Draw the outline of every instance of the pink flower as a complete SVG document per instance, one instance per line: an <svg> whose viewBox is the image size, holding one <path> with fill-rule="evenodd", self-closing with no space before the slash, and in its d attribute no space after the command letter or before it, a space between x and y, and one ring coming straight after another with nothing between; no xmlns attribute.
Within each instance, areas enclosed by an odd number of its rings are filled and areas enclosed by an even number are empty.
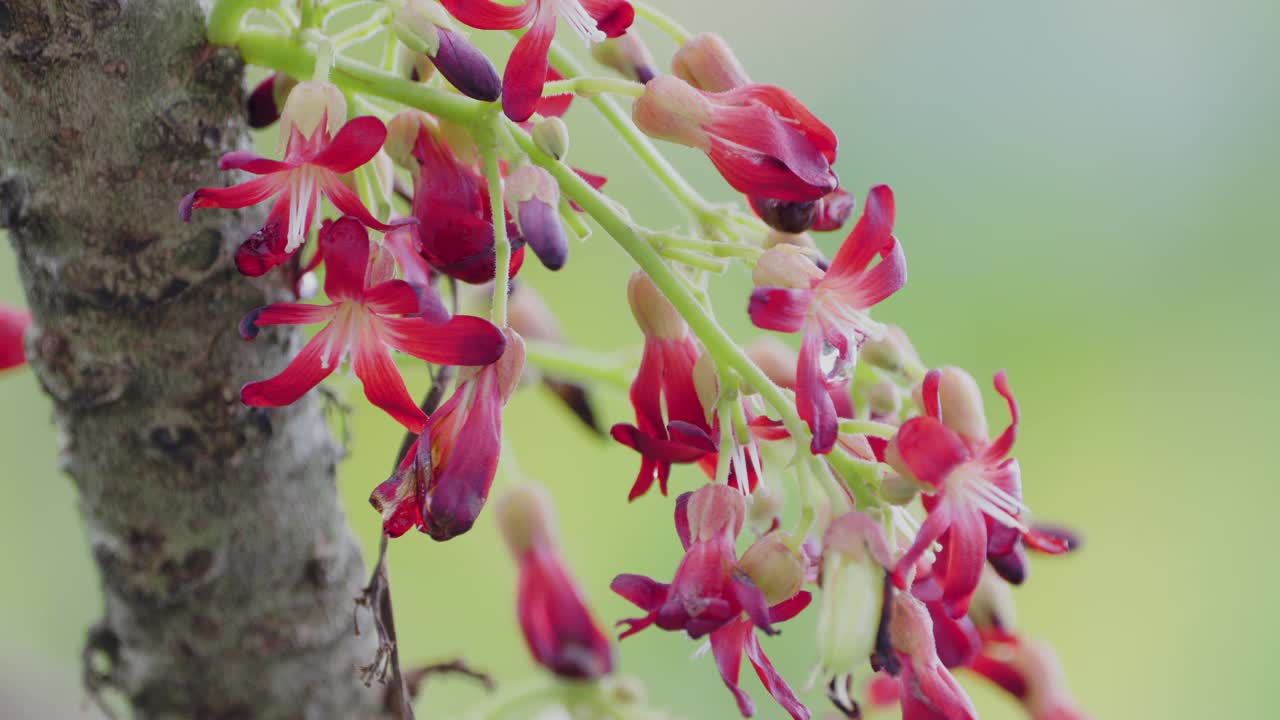
<svg viewBox="0 0 1280 720"><path fill-rule="evenodd" d="M30 312L21 309L0 305L0 370L21 366L26 362L24 344L24 335L31 322Z"/></svg>
<svg viewBox="0 0 1280 720"><path fill-rule="evenodd" d="M1012 642L991 644L972 662L970 669L994 683L1019 700L1032 720L1089 720L1090 716L1081 709L1070 693L1063 668L1052 648L1047 643L1017 639Z"/></svg>
<svg viewBox="0 0 1280 720"><path fill-rule="evenodd" d="M595 679L612 672L614 661L612 646L590 613L578 584L565 567L553 536L553 520L550 500L542 490L531 486L519 486L500 498L495 510L500 528L519 567L519 580L516 601L520 626L529 650L537 662L561 677L572 679Z"/></svg>
<svg viewBox="0 0 1280 720"><path fill-rule="evenodd" d="M321 228L321 247L327 262L325 289L331 305L279 303L254 310L241 321L241 334L252 341L263 326L327 322L283 372L271 379L247 384L240 393L244 404L259 407L279 407L292 403L337 369L345 357L351 356L352 368L363 384L366 397L410 430L420 431L427 419L411 398L388 350L395 349L434 364L473 365L493 362L503 353L503 334L488 321L469 316L433 317L434 325L418 315L423 307L419 297L431 288L391 279L385 269L371 278L369 231L357 220L346 216Z"/></svg>
<svg viewBox="0 0 1280 720"><path fill-rule="evenodd" d="M642 457L641 468L629 496L633 500L645 494L657 479L662 494L666 494L671 464L695 462L716 451L716 444L694 382L693 372L700 353L684 320L643 272L637 270L628 284L628 296L633 314L645 337L645 345L639 371L629 393L636 415L636 425L618 423L610 430L614 439L640 453Z"/></svg>
<svg viewBox="0 0 1280 720"><path fill-rule="evenodd" d="M733 694L744 717L754 714L754 702L739 686L739 671L744 651L767 690L796 720L807 720L811 715L766 657L754 630L776 635L773 625L790 619L807 607L811 598L808 592L798 592L770 607L764 593L736 558L735 541L741 531L746 511L745 501L739 490L713 483L678 498L676 506L676 527L686 552L670 586L640 575L617 575L610 588L649 614L642 618L621 621L629 627L620 637L625 638L653 624L668 631L682 630L695 639L710 634L710 644L723 680Z"/></svg>
<svg viewBox="0 0 1280 720"><path fill-rule="evenodd" d="M374 490L369 502L383 515L384 533L397 538L414 526L441 542L469 531L485 505L496 471L501 448L501 411L519 381L524 364L524 342L517 333L507 327L505 349L497 361L482 367L467 368L460 376L460 382L451 397L433 413L396 473Z"/></svg>
<svg viewBox="0 0 1280 720"><path fill-rule="evenodd" d="M773 85L749 84L723 92L705 92L673 76L659 76L646 84L644 94L634 103L633 118L638 127L649 136L703 150L730 186L748 196L795 202L816 201L838 188L838 178L830 166L836 159L837 139L833 132L786 90Z"/></svg>
<svg viewBox="0 0 1280 720"><path fill-rule="evenodd" d="M369 116L356 118L337 129L337 124L345 118L345 104L336 88L316 83L301 83L291 92L282 116L282 136L287 142L283 160L273 160L240 150L223 155L219 165L221 170L242 170L261 177L229 188L202 188L184 197L178 209L183 220L188 222L193 208L244 208L276 197L266 223L240 246L236 254L236 265L244 275L259 276L285 261L305 242L323 195L343 214L355 217L368 227L386 231L392 227L376 219L363 204L356 193L339 178L370 161L382 146L387 132L381 120Z"/></svg>
<svg viewBox="0 0 1280 720"><path fill-rule="evenodd" d="M976 720L977 713L966 693L938 657L933 632L933 624L925 605L908 593L896 593L890 620L890 638L899 666L903 720Z"/></svg>
<svg viewBox="0 0 1280 720"><path fill-rule="evenodd" d="M777 246L763 254L753 275L757 287L750 298L749 313L756 327L783 332L804 331L796 373L796 401L800 416L807 422L813 434L811 449L815 454L829 452L837 440L838 411L828 391L830 384L843 384L856 361L856 351L867 338L883 334L885 327L870 318L866 311L906 285L906 263L900 246L892 234L895 204L891 190L883 185L870 189L864 213L825 272L789 246ZM830 369L824 369L824 358L830 358ZM877 256L882 259L873 267L868 267Z"/></svg>
<svg viewBox="0 0 1280 720"><path fill-rule="evenodd" d="M923 384L922 398L925 415L910 419L902 425L886 452L886 458L903 476L918 481L929 494L922 498L928 515L911 547L899 561L893 576L898 588L905 588L908 574L927 549L938 541L943 546L931 570L942 586L941 600L952 617L964 616L978 584L989 549L989 523L1015 529L1021 536L1050 551L1065 552L1069 547L1055 538L1028 528L1019 517L1027 509L1022 501L1019 463L1008 455L1016 437L1019 417L1018 408L1003 371L995 375L995 389L1005 398L1011 417L1010 425L994 442L988 439L981 396L974 380L960 369L931 370Z"/></svg>
<svg viewBox="0 0 1280 720"><path fill-rule="evenodd" d="M504 75L502 92L503 108L508 117L517 122L525 121L532 115L540 100L549 67L548 56L550 46L555 34L557 17L563 17L585 41L592 43L623 35L634 19L634 8L624 0L527 0L516 6L504 5L488 0L440 0L453 16L466 25L484 30L509 30L529 27L528 31L517 43L508 61Z"/></svg>

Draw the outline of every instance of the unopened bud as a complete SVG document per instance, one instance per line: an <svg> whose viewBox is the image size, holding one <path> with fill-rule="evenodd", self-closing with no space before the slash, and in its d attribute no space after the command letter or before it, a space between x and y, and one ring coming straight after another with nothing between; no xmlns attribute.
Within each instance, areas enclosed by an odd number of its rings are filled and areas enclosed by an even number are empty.
<svg viewBox="0 0 1280 720"><path fill-rule="evenodd" d="M436 66L427 55L410 50L406 48L401 48L405 54L403 63L409 70L411 81L419 83L428 83L436 73Z"/></svg>
<svg viewBox="0 0 1280 720"><path fill-rule="evenodd" d="M806 233L792 234L771 230L765 238L763 245L766 250L782 245L787 245L801 248L811 253L816 253L817 247L811 236Z"/></svg>
<svg viewBox="0 0 1280 720"><path fill-rule="evenodd" d="M907 592L900 592L895 594L889 626L890 640L894 649L909 656L916 657L926 657L936 653L932 619L923 603Z"/></svg>
<svg viewBox="0 0 1280 720"><path fill-rule="evenodd" d="M387 135L383 149L395 164L410 170L416 170L417 162L412 155L420 132L425 129L429 132L435 123L426 113L415 109L404 109L393 116L387 126Z"/></svg>
<svg viewBox="0 0 1280 720"><path fill-rule="evenodd" d="M726 530L735 538L740 532L746 515L746 504L741 492L724 484L708 483L690 495L686 508L686 513L691 541L695 542L711 540Z"/></svg>
<svg viewBox="0 0 1280 720"><path fill-rule="evenodd" d="M570 138L568 128L561 118L553 116L544 118L536 123L531 132L532 139L538 148L555 159L562 161L567 155L570 144Z"/></svg>
<svg viewBox="0 0 1280 720"><path fill-rule="evenodd" d="M438 136L450 149L459 163L465 165L474 165L481 160L480 150L469 130L466 126L449 120L439 119L437 122Z"/></svg>
<svg viewBox="0 0 1280 720"><path fill-rule="evenodd" d="M430 0L407 0L394 15L391 22L391 29L402 44L415 52L434 57L440 49L440 28L450 28L452 23L448 13L437 3Z"/></svg>
<svg viewBox="0 0 1280 720"><path fill-rule="evenodd" d="M752 581L764 593L768 604L773 605L795 596L802 588L805 580L805 559L800 552L788 546L789 536L781 531L775 531L762 536L744 552L740 559L740 564Z"/></svg>
<svg viewBox="0 0 1280 720"><path fill-rule="evenodd" d="M834 519L824 538L822 585L817 630L817 647L821 664L826 674L833 677L850 674L865 666L876 646L884 595L885 570L881 563L887 559L887 545L882 531L873 519L861 513L851 512Z"/></svg>
<svg viewBox="0 0 1280 720"><path fill-rule="evenodd" d="M886 474L881 483L879 493L883 499L893 505L904 506L910 503L917 495L920 489L917 483L902 476L895 472Z"/></svg>
<svg viewBox="0 0 1280 720"><path fill-rule="evenodd" d="M549 172L538 166L524 165L511 172L508 176L504 199L507 209L516 220L521 236L546 268L558 271L567 262L568 242L559 215L559 186Z"/></svg>
<svg viewBox="0 0 1280 720"><path fill-rule="evenodd" d="M248 125L253 128L258 129L268 127L279 119L281 110L292 88L296 86L296 80L281 73L273 73L258 84L250 95L246 104Z"/></svg>
<svg viewBox="0 0 1280 720"><path fill-rule="evenodd" d="M980 631L992 631L1003 636L1011 634L1015 626L1015 606L1011 585L1003 579L990 566L984 566L981 578L970 603L969 616Z"/></svg>
<svg viewBox="0 0 1280 720"><path fill-rule="evenodd" d="M633 120L640 130L651 137L703 150L710 150L710 140L702 127L711 120L713 109L710 100L694 87L676 77L660 76L646 84L644 93L633 104Z"/></svg>
<svg viewBox="0 0 1280 720"><path fill-rule="evenodd" d="M656 64L648 48L636 33L627 33L615 38L610 38L602 42L594 44L591 49L591 54L596 61L628 79L642 83L647 83L657 75Z"/></svg>
<svg viewBox="0 0 1280 720"><path fill-rule="evenodd" d="M772 382L785 388L794 388L796 379L797 355L792 348L773 336L763 336L752 342L746 349L747 354Z"/></svg>
<svg viewBox="0 0 1280 720"><path fill-rule="evenodd" d="M867 405L872 416L881 418L890 417L896 417L902 407L902 392L897 385L887 381L881 381L871 386L867 393Z"/></svg>
<svg viewBox="0 0 1280 720"><path fill-rule="evenodd" d="M752 272L752 279L755 287L780 287L802 289L810 289L816 281L821 280L824 274L804 252L801 248L791 245L778 245L764 252L758 260Z"/></svg>
<svg viewBox="0 0 1280 720"><path fill-rule="evenodd" d="M545 490L539 486L531 484L520 484L510 489L497 500L494 510L500 530L513 556L519 557L538 547L547 547L553 542L555 521L551 502Z"/></svg>
<svg viewBox="0 0 1280 720"><path fill-rule="evenodd" d="M859 360L880 369L895 373L902 373L907 361L916 357L915 351L905 333L899 326L888 325L883 336L869 339L859 351Z"/></svg>
<svg viewBox="0 0 1280 720"><path fill-rule="evenodd" d="M639 327L646 336L666 340L680 340L688 334L688 326L679 313L643 271L635 271L628 284L628 297L633 314Z"/></svg>
<svg viewBox="0 0 1280 720"><path fill-rule="evenodd" d="M709 92L725 92L750 83L750 78L728 44L720 36L710 33L702 33L691 38L678 49L672 59L672 71L674 75L697 88Z"/></svg>
<svg viewBox="0 0 1280 720"><path fill-rule="evenodd" d="M289 94L281 114L281 143L286 144L291 133L296 128L304 137L311 137L324 122L326 132L332 137L347 121L347 103L344 95L334 84L326 82L303 82L297 84Z"/></svg>
<svg viewBox="0 0 1280 720"><path fill-rule="evenodd" d="M709 353L703 353L695 362L692 373L693 383L698 400L705 413L708 425L713 425L712 419L721 400L721 387L714 359Z"/></svg>
<svg viewBox="0 0 1280 720"><path fill-rule="evenodd" d="M522 337L511 327L503 329L506 339L506 344L503 354L495 363L500 394L504 403L509 399L519 384L523 373L525 362L525 345Z"/></svg>
<svg viewBox="0 0 1280 720"><path fill-rule="evenodd" d="M987 440L988 436L988 429L981 391L975 379L965 371L957 367L948 366L940 369L939 395L942 412L941 420L949 428L967 438Z"/></svg>

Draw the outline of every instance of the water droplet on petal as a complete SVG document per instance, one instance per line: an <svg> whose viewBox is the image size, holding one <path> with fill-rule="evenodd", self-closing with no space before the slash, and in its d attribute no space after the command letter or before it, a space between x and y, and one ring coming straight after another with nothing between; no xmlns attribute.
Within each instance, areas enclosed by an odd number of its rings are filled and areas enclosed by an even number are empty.
<svg viewBox="0 0 1280 720"><path fill-rule="evenodd" d="M820 367L827 383L834 385L841 385L849 381L853 376L856 367L857 353L849 353L849 358L842 358L839 349L830 343L825 342L820 356Z"/></svg>

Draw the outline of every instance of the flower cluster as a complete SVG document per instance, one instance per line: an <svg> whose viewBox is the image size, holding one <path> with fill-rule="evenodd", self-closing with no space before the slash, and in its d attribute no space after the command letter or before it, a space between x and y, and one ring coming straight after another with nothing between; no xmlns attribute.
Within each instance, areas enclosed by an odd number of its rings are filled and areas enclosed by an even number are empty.
<svg viewBox="0 0 1280 720"><path fill-rule="evenodd" d="M369 400L406 430L406 450L369 498L389 539L417 530L440 542L465 534L480 521L505 453L503 410L527 377L541 378L591 429L599 427L590 397L608 378L628 388L635 419L612 424L610 436L640 457L628 501L662 502L685 464L699 467L694 488L676 495L673 520L684 555L665 582L636 574L618 574L610 587L642 612L623 624L622 639L652 626L705 642L743 717L756 711L740 680L744 654L769 695L794 719L813 715L764 651L784 622L814 607L819 631L814 647L833 704L855 718L859 680L874 704L898 703L907 720L973 719L977 712L953 674L965 669L1012 694L1038 720L1082 718L1051 650L1014 629L1009 592L1029 577L1029 551L1061 555L1079 544L1072 534L1032 523L1013 449L1021 416L1005 373L994 377L1012 420L993 440L976 380L958 367L927 368L902 330L871 317L907 280L905 252L895 233L896 200L888 185L873 186L862 199L861 214L829 259L808 233L844 230L857 204L837 178L838 136L789 90L752 81L726 41L713 34L689 35L651 9L622 0L405 0L378 10L365 26L326 35L334 4L309 2L308 26L278 42L315 59L314 79L292 78L298 63L283 63L248 97L248 117L254 127L280 126L278 160L238 151L223 157L219 168L257 176L236 186L197 189L178 205L183 220L200 208L241 208L270 202L264 225L239 244L234 263L248 277L274 273L297 298L251 310L239 326L246 341L277 325L321 325L278 375L244 385L242 403L266 409L290 405L347 362ZM618 663L556 541L550 500L544 490L522 483L498 495L495 517L518 568L516 615L533 660L562 679L604 688ZM585 212L638 263L625 291L644 346L636 368L574 349L534 289L543 271L565 268L573 240L591 234ZM571 135L563 118L577 96L594 104L692 220L676 231L648 229L601 189L605 179L565 164ZM699 150L745 203L743 209L709 203L664 161L655 140ZM730 337L716 319L709 283L735 262L748 269L755 287L734 306L764 335L746 348ZM554 39L562 19L618 77L589 77ZM519 33L502 75L470 39L467 29ZM663 74L634 26L640 16L672 34L680 46ZM0 369L19 362L25 315L0 309ZM342 57L348 38L382 40L386 71ZM426 365L435 377L420 403L400 371L403 364ZM322 272L326 302L300 302ZM619 695L600 692L574 702L620 703ZM488 309L490 320L459 312L469 305ZM629 117L607 94L633 100ZM778 338L798 334L798 353ZM529 251L543 268L523 269Z"/></svg>

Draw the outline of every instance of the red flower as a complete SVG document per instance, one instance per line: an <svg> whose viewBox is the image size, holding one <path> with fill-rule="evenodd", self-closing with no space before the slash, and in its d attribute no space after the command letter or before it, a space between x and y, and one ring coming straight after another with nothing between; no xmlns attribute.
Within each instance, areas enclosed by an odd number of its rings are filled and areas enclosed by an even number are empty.
<svg viewBox="0 0 1280 720"><path fill-rule="evenodd" d="M628 628L620 637L625 638L653 624L668 631L684 630L691 638L697 639L722 627L746 613L753 623L769 634L774 634L764 593L750 578L737 561L735 542L743 526L746 510L743 494L725 485L712 483L678 497L675 515L677 530L686 551L670 586L643 576L627 574L617 576L611 585L613 590L649 614L643 618L624 620Z"/></svg>
<svg viewBox="0 0 1280 720"><path fill-rule="evenodd" d="M0 370L21 366L26 362L24 346L24 335L27 328L31 323L30 313L25 310L0 305Z"/></svg>
<svg viewBox="0 0 1280 720"><path fill-rule="evenodd" d="M421 311L420 294L430 289L389 278L385 270L370 278L370 246L367 230L356 219L347 217L324 225L321 231L321 247L327 262L325 290L332 303L328 305L278 303L254 310L241 323L242 336L254 340L260 328L271 325L329 323L310 340L283 372L271 379L248 384L241 391L242 402L255 407L278 407L290 404L331 374L348 354L352 356L352 368L363 384L366 397L412 431L420 431L427 419L409 394L388 349L395 349L435 364L474 365L495 361L503 351L503 334L488 321L468 316L457 316L434 326L416 315Z"/></svg>
<svg viewBox="0 0 1280 720"><path fill-rule="evenodd" d="M867 338L883 333L884 327L867 316L866 311L906 285L906 263L900 245L893 236L894 202L891 190L883 185L870 189L864 213L824 273L806 257L783 245L767 251L760 259L753 276L757 287L750 298L749 311L753 324L764 329L804 333L796 373L796 401L800 416L807 422L814 436L810 447L813 453L829 453L837 438L838 411L827 389L832 383L843 384L856 361L856 351ZM882 260L869 270L870 263L878 256ZM823 369L825 358L830 358L830 369Z"/></svg>
<svg viewBox="0 0 1280 720"><path fill-rule="evenodd" d="M933 624L923 603L907 593L896 593L890 620L890 640L900 667L901 702L904 720L976 720L977 713L966 693L938 657L933 634Z"/></svg>
<svg viewBox="0 0 1280 720"><path fill-rule="evenodd" d="M618 575L610 588L648 613L644 618L622 620L629 627L620 637L626 637L654 624L668 631L684 630L693 639L707 635L724 683L732 691L743 715L750 718L754 711L753 701L739 686L739 671L744 651L767 690L796 720L807 720L811 715L784 680L778 675L761 648L755 629L776 635L773 625L790 619L807 607L811 598L808 592L799 592L769 608L764 591L756 585L736 558L735 541L743 526L746 508L742 494L736 489L713 483L677 499L675 524L686 553L670 586L639 575Z"/></svg>
<svg viewBox="0 0 1280 720"><path fill-rule="evenodd" d="M964 616L979 581L988 551L989 521L1017 530L1022 536L1049 550L1067 551L1067 545L1057 546L1057 539L1028 529L1019 518L1023 510L1019 464L1008 456L1016 436L1019 417L1018 408L1003 372L995 375L995 389L1006 399L1012 422L995 441L988 440L980 393L972 378L958 369L932 370L925 378L922 395L925 414L904 422L889 447L885 458L904 476L915 480L933 494L922 497L928 515L916 538L895 569L894 580L900 589L906 586L908 574L927 549L940 540L942 548L931 570L942 586L941 600L952 617Z"/></svg>
<svg viewBox="0 0 1280 720"><path fill-rule="evenodd" d="M376 219L364 206L356 193L339 178L370 161L384 143L387 128L375 117L358 117L337 129L336 124L345 118L345 104L337 90L315 83L301 83L291 92L283 113L282 138L288 138L283 160L273 160L243 151L228 152L220 161L220 170L239 169L262 177L228 188L201 188L183 198L179 209L182 220L189 221L192 210L205 207L242 208L276 197L266 223L243 243L236 254L236 265L244 275L259 276L288 259L306 241L323 195L343 214L353 216L369 227L386 231L392 227Z"/></svg>
<svg viewBox="0 0 1280 720"><path fill-rule="evenodd" d="M493 281L495 272L495 243L491 208L485 180L475 168L459 161L449 147L426 128L420 126L413 154L421 167L414 184L413 213L418 220L417 232L421 251L430 264L441 272L464 282L478 284ZM524 250L516 225L507 220L507 229L514 245L509 277L515 277L523 261Z"/></svg>
<svg viewBox="0 0 1280 720"><path fill-rule="evenodd" d="M518 383L524 364L524 342L517 333L507 328L505 350L495 363L465 370L452 396L428 419L423 433L413 445L396 473L374 490L369 502L383 515L384 532L396 538L416 526L436 540L443 541L464 533L471 528L484 506L495 475L501 448L501 410Z"/></svg>
<svg viewBox="0 0 1280 720"><path fill-rule="evenodd" d="M671 464L695 462L716 451L716 444L694 382L693 371L699 356L699 351L684 320L643 272L637 271L628 284L628 295L633 313L645 337L645 346L639 370L630 392L631 401L636 413L636 425L619 423L611 429L612 438L640 453L642 457L641 468L629 496L633 500L645 494L657 478L661 492L666 495Z"/></svg>
<svg viewBox="0 0 1280 720"><path fill-rule="evenodd" d="M703 150L731 187L749 196L796 202L817 200L838 188L838 180L830 165L836 159L837 139L833 132L786 90L773 85L749 84L720 93L704 92L673 76L659 76L646 84L644 94L634 102L633 120L647 135Z"/></svg>
<svg viewBox="0 0 1280 720"><path fill-rule="evenodd" d="M466 25L484 30L509 30L529 27L528 31L517 43L508 61L503 80L502 96L504 112L517 123L527 120L537 107L547 75L549 49L555 34L557 17L562 16L585 41L592 43L623 35L634 19L634 8L624 0L527 0L516 6L503 5L489 0L440 0L453 16Z"/></svg>
<svg viewBox="0 0 1280 720"><path fill-rule="evenodd" d="M1047 643L1014 639L1011 643L992 643L970 664L970 669L991 681L1019 700L1032 720L1089 720L1090 716L1081 709L1070 693L1062 666L1052 648Z"/></svg>
<svg viewBox="0 0 1280 720"><path fill-rule="evenodd" d="M528 647L537 662L561 677L572 679L595 679L612 672L614 660L611 644L592 617L579 586L564 566L553 536L553 521L550 500L541 489L522 485L503 496L495 509L500 527L519 568L519 581L516 601L520 625Z"/></svg>

